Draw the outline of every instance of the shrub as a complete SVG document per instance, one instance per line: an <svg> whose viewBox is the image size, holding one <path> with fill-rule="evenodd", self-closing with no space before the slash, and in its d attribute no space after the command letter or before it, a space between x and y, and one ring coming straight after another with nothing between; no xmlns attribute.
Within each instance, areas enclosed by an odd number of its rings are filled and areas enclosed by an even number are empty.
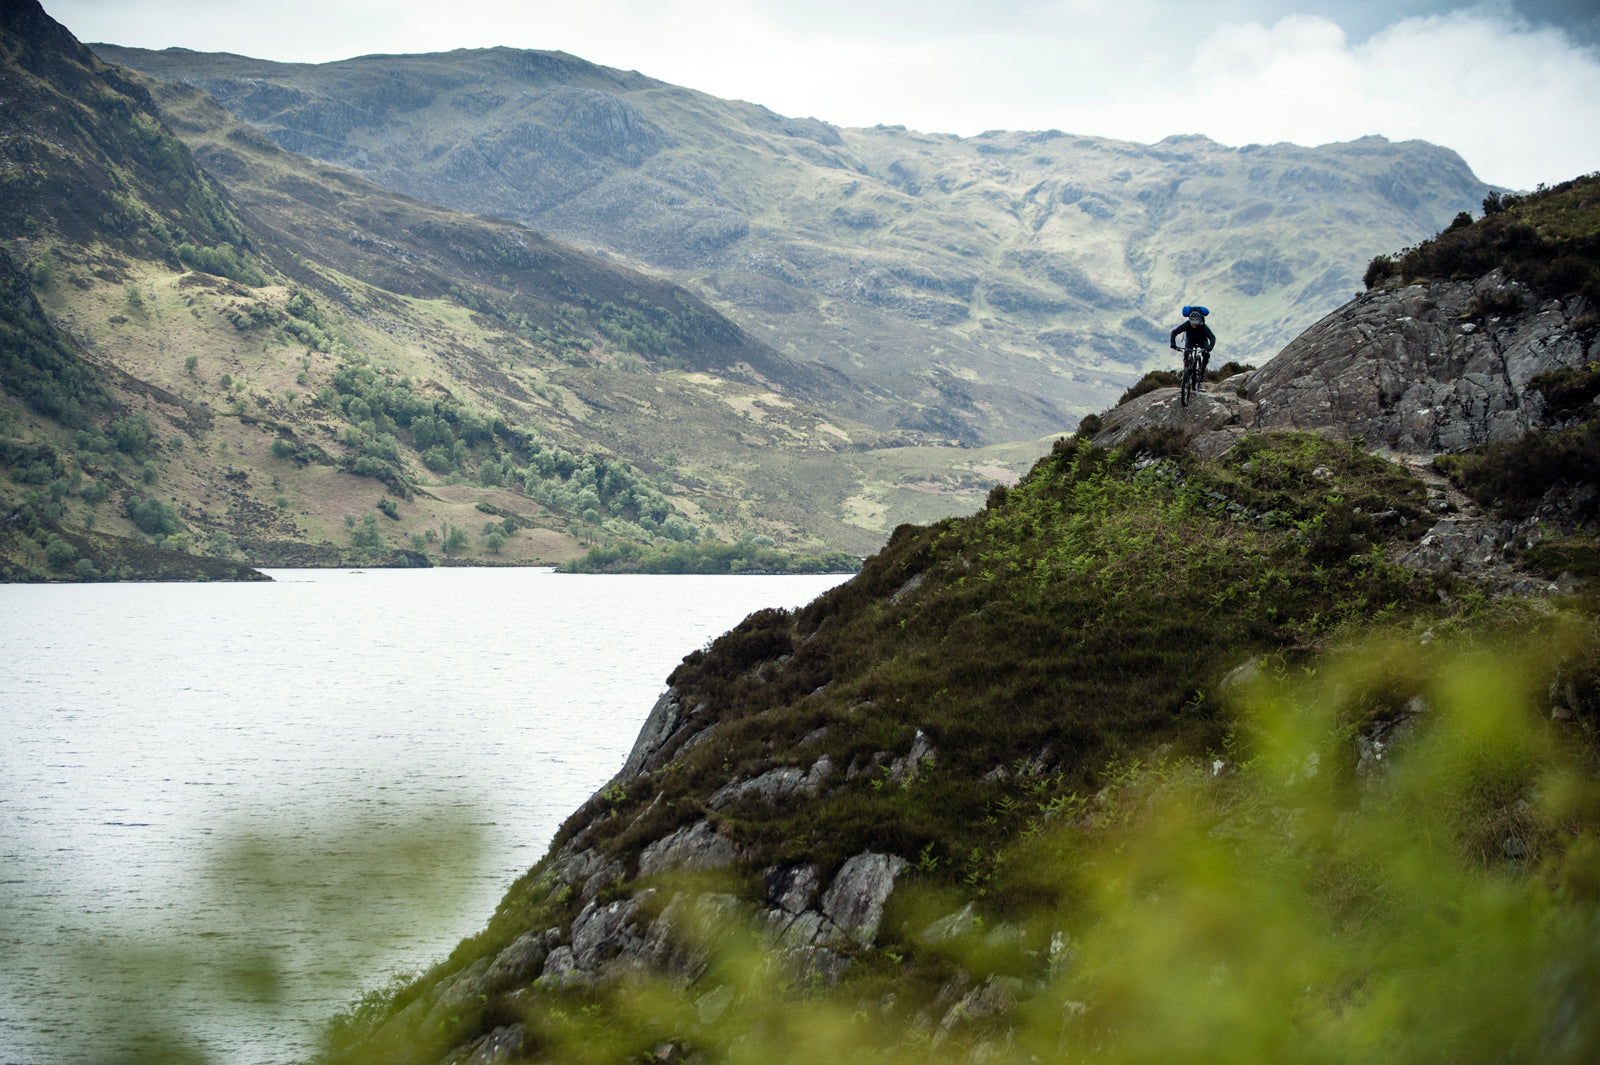
<svg viewBox="0 0 1600 1065"><path fill-rule="evenodd" d="M1519 313L1524 308L1524 298L1521 292L1509 287L1501 286L1485 288L1476 294L1467 309L1467 314L1474 318L1482 319L1507 316Z"/></svg>
<svg viewBox="0 0 1600 1065"><path fill-rule="evenodd" d="M79 554L77 548L56 534L52 534L45 546L47 562L52 569L59 571L63 570L77 559Z"/></svg>
<svg viewBox="0 0 1600 1065"><path fill-rule="evenodd" d="M1565 414L1575 414L1588 408L1600 398L1600 362L1591 362L1581 367L1563 369L1547 372L1536 376L1530 380L1529 387L1539 392L1552 410Z"/></svg>
<svg viewBox="0 0 1600 1065"><path fill-rule="evenodd" d="M1148 373L1126 391L1115 405L1120 406L1146 393L1161 388L1176 388L1179 384L1178 372L1166 370L1155 370Z"/></svg>
<svg viewBox="0 0 1600 1065"><path fill-rule="evenodd" d="M1574 486L1600 484L1600 418L1591 418L1587 423L1557 432L1533 431L1513 441L1492 443L1458 456L1438 456L1434 464L1464 491L1482 505L1495 505L1510 517L1527 517L1550 490L1560 485Z"/></svg>
<svg viewBox="0 0 1600 1065"><path fill-rule="evenodd" d="M1398 274L1398 267L1393 258L1386 254L1380 254L1372 259L1365 272L1363 278L1364 287L1369 291L1383 281Z"/></svg>
<svg viewBox="0 0 1600 1065"><path fill-rule="evenodd" d="M175 510L168 504L153 496L146 495L136 503L131 505L128 512L128 517L139 530L153 536L169 536L180 531L183 526Z"/></svg>
<svg viewBox="0 0 1600 1065"><path fill-rule="evenodd" d="M1242 364L1236 361L1229 361L1221 366L1207 371L1206 377L1207 381L1214 383L1222 381L1230 377L1255 370L1255 366L1248 364Z"/></svg>

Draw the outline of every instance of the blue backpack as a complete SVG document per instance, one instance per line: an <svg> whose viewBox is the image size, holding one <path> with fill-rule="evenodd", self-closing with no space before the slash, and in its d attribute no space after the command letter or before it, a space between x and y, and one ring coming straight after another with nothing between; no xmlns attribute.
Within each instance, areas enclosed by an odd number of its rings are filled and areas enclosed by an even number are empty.
<svg viewBox="0 0 1600 1065"><path fill-rule="evenodd" d="M1196 311L1204 317L1209 315L1209 309L1202 306L1183 306L1182 313L1185 318Z"/></svg>

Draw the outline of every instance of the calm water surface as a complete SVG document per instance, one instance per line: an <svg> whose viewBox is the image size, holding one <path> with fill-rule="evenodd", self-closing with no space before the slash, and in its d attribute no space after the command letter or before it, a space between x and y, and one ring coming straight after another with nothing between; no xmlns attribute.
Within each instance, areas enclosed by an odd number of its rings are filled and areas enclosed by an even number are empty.
<svg viewBox="0 0 1600 1065"><path fill-rule="evenodd" d="M617 770L676 662L760 607L803 605L843 577L568 576L543 571L450 569L399 571L272 571L273 584L0 585L0 1059L5 1065L164 1057L162 1039L179 1039L221 1065L301 1060L312 1050L316 1023L389 974L423 968L484 925L507 885L541 857L561 820Z"/></svg>

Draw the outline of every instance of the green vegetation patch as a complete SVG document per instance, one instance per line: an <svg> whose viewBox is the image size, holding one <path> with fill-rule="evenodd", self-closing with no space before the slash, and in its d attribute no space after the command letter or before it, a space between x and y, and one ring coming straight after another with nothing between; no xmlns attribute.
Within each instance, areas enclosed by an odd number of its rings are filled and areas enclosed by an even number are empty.
<svg viewBox="0 0 1600 1065"><path fill-rule="evenodd" d="M860 558L841 552L818 554L797 553L774 548L769 538L758 537L731 543L722 541L702 541L649 548L627 541L592 547L581 557L563 562L557 569L562 572L581 573L729 574L752 573L789 574L858 572L862 566Z"/></svg>
<svg viewBox="0 0 1600 1065"><path fill-rule="evenodd" d="M1577 509L1573 516L1580 521L1593 520L1597 502L1592 493L1584 497L1570 490L1600 484L1600 417L1593 417L1581 424L1558 431L1535 430L1513 441L1493 442L1459 455L1440 455L1433 463L1474 500L1513 518L1529 517L1551 490L1564 485Z"/></svg>
<svg viewBox="0 0 1600 1065"><path fill-rule="evenodd" d="M1447 230L1395 256L1377 256L1369 266L1364 279L1368 289L1392 277L1475 279L1497 268L1542 296L1559 298L1576 293L1585 296L1593 306L1600 307L1600 174L1591 174L1522 196L1492 193L1483 201L1484 216L1475 223L1464 211ZM1485 306L1484 313L1507 313L1518 308Z"/></svg>

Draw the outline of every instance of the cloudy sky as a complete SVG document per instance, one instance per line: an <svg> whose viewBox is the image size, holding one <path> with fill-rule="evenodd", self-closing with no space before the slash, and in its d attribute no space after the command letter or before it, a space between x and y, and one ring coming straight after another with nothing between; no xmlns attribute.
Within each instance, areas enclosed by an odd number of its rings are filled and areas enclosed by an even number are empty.
<svg viewBox="0 0 1600 1065"><path fill-rule="evenodd" d="M1600 4L1593 0L762 0L285 0L239 6L209 0L42 0L47 11L83 41L229 52L282 61L321 62L374 53L422 52L499 45L560 51L689 87L843 125L901 124L917 130L972 135L987 129L1047 129L1149 142L1177 133L1201 133L1228 145L1282 141L1311 145L1369 135L1430 141L1458 150L1484 181L1522 189L1600 170Z"/></svg>

